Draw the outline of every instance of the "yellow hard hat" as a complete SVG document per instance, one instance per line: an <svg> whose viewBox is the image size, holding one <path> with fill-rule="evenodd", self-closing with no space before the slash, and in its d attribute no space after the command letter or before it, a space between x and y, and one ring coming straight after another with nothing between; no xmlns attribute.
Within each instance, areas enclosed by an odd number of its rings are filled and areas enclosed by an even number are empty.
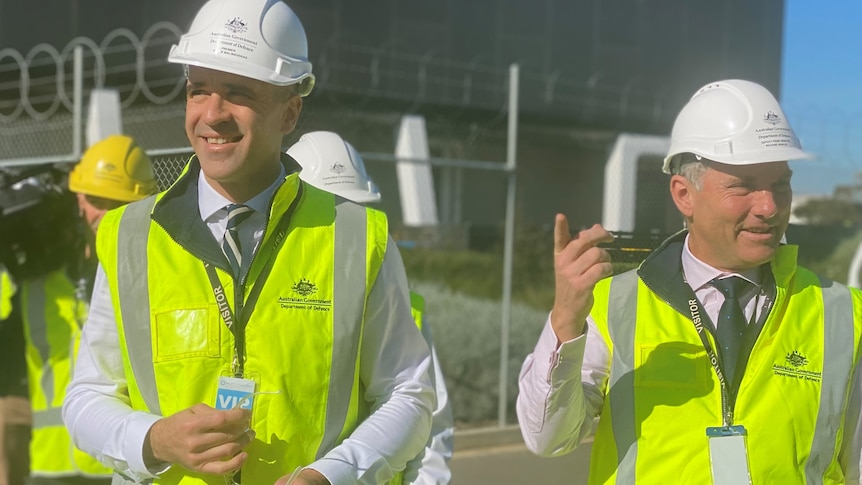
<svg viewBox="0 0 862 485"><path fill-rule="evenodd" d="M69 176L69 189L74 192L125 202L135 201L157 192L157 184L150 159L131 137L123 135L112 135L92 145L84 154L80 162L74 167Z"/></svg>

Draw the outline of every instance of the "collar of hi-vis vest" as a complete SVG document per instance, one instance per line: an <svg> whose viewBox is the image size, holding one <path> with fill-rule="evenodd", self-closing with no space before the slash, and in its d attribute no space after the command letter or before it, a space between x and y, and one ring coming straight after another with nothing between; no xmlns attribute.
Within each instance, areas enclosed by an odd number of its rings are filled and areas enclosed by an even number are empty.
<svg viewBox="0 0 862 485"><path fill-rule="evenodd" d="M214 262L229 271L222 249L213 237L206 224L199 216L198 196L198 179L200 172L200 164L196 156L192 156L180 177L160 198L153 209L151 217L158 224L180 245L204 261ZM292 158L283 153L281 161L286 173L285 181L276 191L272 207L289 206L296 194L300 182L297 175L301 166ZM268 224L269 232L277 224ZM280 212L270 207L271 214ZM269 234L264 234L265 240ZM189 217L192 213L196 217Z"/></svg>
<svg viewBox="0 0 862 485"><path fill-rule="evenodd" d="M683 315L689 315L688 299L692 290L686 282L683 273L681 258L684 243L687 231L683 230L673 235L667 239L644 260L637 271L639 276L647 287ZM768 299L773 300L776 293L776 287L788 287L796 270L797 246L793 245L780 245L771 262L763 268L764 277L761 282Z"/></svg>

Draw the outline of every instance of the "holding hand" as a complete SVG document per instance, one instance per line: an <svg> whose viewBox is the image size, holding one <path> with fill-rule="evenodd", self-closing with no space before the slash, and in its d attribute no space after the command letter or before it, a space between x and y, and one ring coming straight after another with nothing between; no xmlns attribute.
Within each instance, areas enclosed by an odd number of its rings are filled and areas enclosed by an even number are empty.
<svg viewBox="0 0 862 485"><path fill-rule="evenodd" d="M554 233L555 299L551 317L551 324L559 341L565 342L583 334L586 321L593 304L592 290L597 282L613 273L610 256L607 250L596 246L601 243L608 243L614 240L614 235L598 224L580 232L574 239L570 237L568 222L564 215L557 213Z"/></svg>
<svg viewBox="0 0 862 485"><path fill-rule="evenodd" d="M148 466L160 463L178 464L190 470L210 474L222 474L239 469L248 456L243 450L254 439L254 432L249 429L251 412L243 409L217 410L205 404L199 404L156 422L149 431L145 443L145 462Z"/></svg>

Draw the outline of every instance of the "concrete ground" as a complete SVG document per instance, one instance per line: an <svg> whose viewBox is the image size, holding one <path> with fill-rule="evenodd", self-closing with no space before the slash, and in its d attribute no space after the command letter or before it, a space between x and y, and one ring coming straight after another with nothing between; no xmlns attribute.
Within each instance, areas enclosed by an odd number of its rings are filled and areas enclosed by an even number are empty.
<svg viewBox="0 0 862 485"><path fill-rule="evenodd" d="M453 478L452 485L493 485L548 484L582 485L587 483L587 479L591 441L584 443L572 453L561 457L551 458L538 457L525 448L518 426L508 426L501 428L496 428L456 431L455 436L453 457L450 463Z"/></svg>

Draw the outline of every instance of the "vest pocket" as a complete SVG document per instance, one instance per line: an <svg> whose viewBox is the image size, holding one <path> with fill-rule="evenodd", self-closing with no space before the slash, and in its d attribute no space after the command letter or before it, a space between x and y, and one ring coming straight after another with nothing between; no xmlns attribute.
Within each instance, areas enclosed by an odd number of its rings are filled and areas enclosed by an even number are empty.
<svg viewBox="0 0 862 485"><path fill-rule="evenodd" d="M706 352L702 346L681 342L666 342L655 345L644 345L636 348L634 380L635 386L648 387L682 388L697 390L708 389L712 381L709 374L711 367Z"/></svg>
<svg viewBox="0 0 862 485"><path fill-rule="evenodd" d="M153 358L155 362L183 359L191 357L220 357L220 322L216 305L211 305L207 307L164 311L155 313L154 352Z"/></svg>

